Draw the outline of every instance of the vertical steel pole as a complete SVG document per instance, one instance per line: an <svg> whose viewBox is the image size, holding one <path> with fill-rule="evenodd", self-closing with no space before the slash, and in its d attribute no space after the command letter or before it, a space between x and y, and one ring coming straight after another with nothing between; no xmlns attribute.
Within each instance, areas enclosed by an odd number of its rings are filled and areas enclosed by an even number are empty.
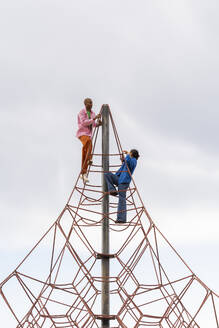
<svg viewBox="0 0 219 328"><path fill-rule="evenodd" d="M110 302L109 301L109 257L102 257L102 316L103 314L102 323L102 328L106 328L110 327L109 324L109 319L103 317L109 315ZM109 155L108 157L109 151L109 105L103 105L102 110L102 165L104 173L109 171ZM103 215L102 228L102 254L109 254L109 222L108 218L109 206L109 195L104 195L102 202L102 211ZM102 188L103 192L107 192L107 186L103 175L102 180Z"/></svg>

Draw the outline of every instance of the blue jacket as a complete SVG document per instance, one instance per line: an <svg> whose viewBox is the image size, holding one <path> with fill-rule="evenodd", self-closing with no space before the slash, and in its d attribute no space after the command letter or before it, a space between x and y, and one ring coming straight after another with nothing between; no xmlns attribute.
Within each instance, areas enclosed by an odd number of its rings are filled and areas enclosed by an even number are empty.
<svg viewBox="0 0 219 328"><path fill-rule="evenodd" d="M129 184L131 180L131 176L132 175L137 164L137 162L136 158L132 157L129 156L131 155L127 155L125 159L125 160L120 168L116 173L116 174L119 178L118 183L121 184ZM129 172L128 173L127 164L129 169L130 170L130 174Z"/></svg>

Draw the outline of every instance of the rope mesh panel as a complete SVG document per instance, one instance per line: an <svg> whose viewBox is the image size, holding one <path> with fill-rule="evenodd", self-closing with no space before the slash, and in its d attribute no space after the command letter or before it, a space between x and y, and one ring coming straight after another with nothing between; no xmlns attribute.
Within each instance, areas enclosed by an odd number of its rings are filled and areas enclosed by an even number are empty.
<svg viewBox="0 0 219 328"><path fill-rule="evenodd" d="M110 315L105 319L110 319L111 328L138 328L148 327L171 328L219 328L218 313L219 297L199 279L180 256L154 223L143 203L133 179L126 194L127 210L127 223L120 225L116 224L118 198L110 196L109 207L109 213L103 213L109 218L110 240L110 254L101 254L101 231L103 216L101 204L104 196L102 189L102 156L109 156L111 173L115 171L121 166L122 149L114 121L110 111L111 154L100 154L101 147L98 135L100 128L95 128L93 135L93 162L88 169L89 183L85 185L79 177L62 212L49 229L13 272L0 284L1 306L5 306L11 314L9 323L6 327L29 328L100 328L100 320L105 317L101 314L101 284L104 279L108 279L109 283L110 303ZM102 277L100 259L104 257L110 257L110 277Z"/></svg>

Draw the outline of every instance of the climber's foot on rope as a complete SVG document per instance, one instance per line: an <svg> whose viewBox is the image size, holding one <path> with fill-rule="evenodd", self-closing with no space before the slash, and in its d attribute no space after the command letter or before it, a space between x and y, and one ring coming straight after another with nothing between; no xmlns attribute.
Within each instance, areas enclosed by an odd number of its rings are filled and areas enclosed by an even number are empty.
<svg viewBox="0 0 219 328"><path fill-rule="evenodd" d="M117 220L114 222L118 224L122 224L127 223L125 221Z"/></svg>
<svg viewBox="0 0 219 328"><path fill-rule="evenodd" d="M83 180L84 184L87 183L89 183L89 179L88 179L86 174L80 174L80 178Z"/></svg>
<svg viewBox="0 0 219 328"><path fill-rule="evenodd" d="M113 190L109 192L111 194L109 195L116 196L118 195L118 192L115 190Z"/></svg>
<svg viewBox="0 0 219 328"><path fill-rule="evenodd" d="M91 161L90 159L88 162L88 165L92 165L93 163L92 159Z"/></svg>

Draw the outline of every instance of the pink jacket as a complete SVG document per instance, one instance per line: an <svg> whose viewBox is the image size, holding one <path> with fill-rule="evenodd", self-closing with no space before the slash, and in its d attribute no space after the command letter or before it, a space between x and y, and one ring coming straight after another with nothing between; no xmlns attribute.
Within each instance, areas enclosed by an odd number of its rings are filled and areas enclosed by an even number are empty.
<svg viewBox="0 0 219 328"><path fill-rule="evenodd" d="M83 109L79 112L78 117L78 130L76 136L78 138L84 135L91 137L92 135L92 128L96 126L96 122L93 120L96 115L95 114L92 110L91 113L91 119L89 119L87 113L86 109Z"/></svg>

